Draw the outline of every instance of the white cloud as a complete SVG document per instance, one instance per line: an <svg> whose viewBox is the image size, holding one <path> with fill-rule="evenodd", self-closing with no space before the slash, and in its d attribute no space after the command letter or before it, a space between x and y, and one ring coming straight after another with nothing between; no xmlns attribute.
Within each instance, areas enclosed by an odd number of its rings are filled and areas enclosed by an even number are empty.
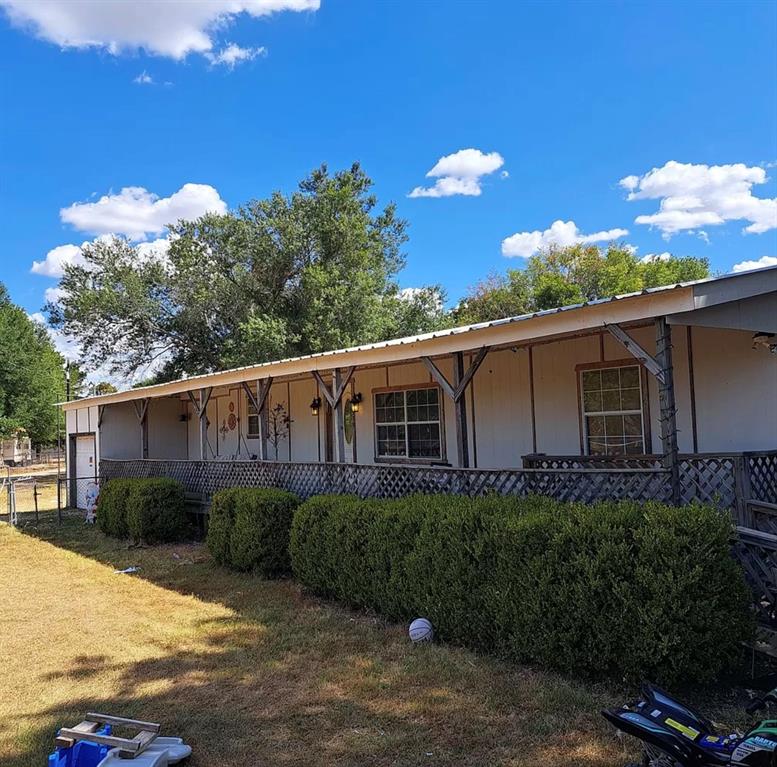
<svg viewBox="0 0 777 767"><path fill-rule="evenodd" d="M660 253L655 253L647 254L639 260L643 263L662 262L669 261L672 257L671 253L667 252Z"/></svg>
<svg viewBox="0 0 777 767"><path fill-rule="evenodd" d="M58 303L60 299L61 299L65 292L63 288L57 287L50 287L45 290L44 297L46 302L54 303Z"/></svg>
<svg viewBox="0 0 777 767"><path fill-rule="evenodd" d="M82 266L86 263L82 254L83 248L87 245L100 240L110 241L114 235L110 234L101 236L92 241L86 241L80 246L72 244L61 245L49 251L43 261L34 261L30 272L48 277L59 278L64 276L65 266L73 264ZM165 261L170 244L170 238L161 238L148 242L141 242L136 245L139 261L145 261L153 259Z"/></svg>
<svg viewBox="0 0 777 767"><path fill-rule="evenodd" d="M46 326L47 324L46 318L44 316L41 312L36 312L27 315L30 320L36 323Z"/></svg>
<svg viewBox="0 0 777 767"><path fill-rule="evenodd" d="M750 222L743 231L747 233L762 233L777 227L777 198L758 198L753 195L752 186L767 182L766 169L757 166L749 167L741 163L715 166L700 164L687 164L670 161L660 168L654 168L642 176L629 175L619 181L620 186L628 191L627 200L660 199L659 209L656 213L638 216L634 222L658 228L666 240L681 231L695 232L706 241L707 233L702 228L738 220Z"/></svg>
<svg viewBox="0 0 777 767"><path fill-rule="evenodd" d="M146 235L163 233L166 225L174 223L179 219L194 219L207 212L224 213L227 207L215 188L209 185L188 183L169 197L161 198L142 187L125 187L117 194L105 195L95 202L76 203L60 211L61 220L72 225L79 230L96 234L121 234L133 240L145 239Z"/></svg>
<svg viewBox="0 0 777 767"><path fill-rule="evenodd" d="M737 263L733 266L731 271L735 273L764 268L773 266L777 266L777 257L773 256L764 256L756 260L748 260Z"/></svg>
<svg viewBox="0 0 777 767"><path fill-rule="evenodd" d="M180 60L192 53L206 54L212 51L216 42L215 35L242 14L254 17L260 17L283 11L316 11L320 6L320 0L199 0L188 2L160 2L156 0L134 0L130 2L106 2L102 0L80 0L76 2L53 2L49 0L0 0L13 24L30 30L37 36L64 48L84 49L93 48L102 49L114 55L142 50L148 53Z"/></svg>
<svg viewBox="0 0 777 767"><path fill-rule="evenodd" d="M215 54L211 53L205 54L212 65L223 65L232 70L237 64L252 60L259 56L266 56L267 50L264 46L251 48L243 48L236 44L231 43Z"/></svg>
<svg viewBox="0 0 777 767"><path fill-rule="evenodd" d="M66 335L59 331L47 326L48 334L55 348L64 358L70 362L75 363L79 362L82 353L80 344L74 339Z"/></svg>
<svg viewBox="0 0 777 767"><path fill-rule="evenodd" d="M75 264L79 264L83 263L81 247L73 244L64 244L56 247L49 251L43 261L33 261L31 272L37 274L49 277L54 277L58 278L63 276L65 265Z"/></svg>
<svg viewBox="0 0 777 767"><path fill-rule="evenodd" d="M587 234L582 234L575 223L571 221L556 220L549 228L543 231L520 232L504 239L502 243L502 255L509 257L530 257L542 249L552 246L564 247L576 244L582 244L611 241L628 235L628 230L619 228Z"/></svg>
<svg viewBox="0 0 777 767"><path fill-rule="evenodd" d="M56 330L48 325L48 321L41 311L27 315L30 320L42 326L46 331L55 349L66 359L71 362L78 362L81 355L81 347L75 340L65 335L60 331Z"/></svg>
<svg viewBox="0 0 777 767"><path fill-rule="evenodd" d="M133 79L133 82L140 85L149 85L154 84L155 81L153 80L152 76L147 73L144 69L140 74Z"/></svg>
<svg viewBox="0 0 777 767"><path fill-rule="evenodd" d="M432 312L441 312L444 307L444 301L443 296L438 288L434 287L407 287L399 290L397 296L400 300L411 304L418 301L428 310Z"/></svg>
<svg viewBox="0 0 777 767"><path fill-rule="evenodd" d="M468 148L440 158L433 168L425 176L429 178L438 178L433 187L416 187L408 194L410 198L429 197L436 198L456 195L477 196L481 194L481 181L483 176L491 174L503 166L505 160L498 152L484 153L478 149Z"/></svg>
<svg viewBox="0 0 777 767"><path fill-rule="evenodd" d="M169 248L171 242L170 238L160 238L150 242L142 242L137 244L136 248L141 261L155 260L166 261Z"/></svg>

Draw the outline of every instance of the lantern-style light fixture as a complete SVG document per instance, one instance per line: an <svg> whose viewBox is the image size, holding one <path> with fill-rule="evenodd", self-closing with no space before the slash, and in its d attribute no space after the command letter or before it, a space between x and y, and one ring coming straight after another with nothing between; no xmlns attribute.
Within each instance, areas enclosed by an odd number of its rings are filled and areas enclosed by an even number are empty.
<svg viewBox="0 0 777 767"><path fill-rule="evenodd" d="M315 397L310 404L311 415L315 417L319 415L321 404L321 397Z"/></svg>
<svg viewBox="0 0 777 767"><path fill-rule="evenodd" d="M360 407L363 400L362 393L358 392L359 393L355 393L351 399L351 408L353 413L357 413L360 411Z"/></svg>

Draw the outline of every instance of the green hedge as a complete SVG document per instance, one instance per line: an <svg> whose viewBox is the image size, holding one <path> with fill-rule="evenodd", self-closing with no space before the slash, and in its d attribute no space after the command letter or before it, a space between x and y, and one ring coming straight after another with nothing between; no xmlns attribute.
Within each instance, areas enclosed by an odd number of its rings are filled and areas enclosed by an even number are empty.
<svg viewBox="0 0 777 767"><path fill-rule="evenodd" d="M128 537L127 518L127 502L130 491L135 480L127 479L111 479L100 488L96 513L98 527L106 534L118 538L124 538Z"/></svg>
<svg viewBox="0 0 777 767"><path fill-rule="evenodd" d="M215 560L220 564L244 571L254 570L269 577L288 572L290 568L289 549L289 537L294 511L299 504L299 499L293 494L282 490L258 488L232 488L214 493L208 521L207 544Z"/></svg>
<svg viewBox="0 0 777 767"><path fill-rule="evenodd" d="M431 620L440 638L561 670L636 680L647 676L665 682L711 680L738 657L740 642L752 636L753 624L749 609L750 595L740 568L729 554L730 521L712 507L692 506L678 509L650 503L609 502L592 505L564 504L540 497L471 499L440 495L408 497L397 501L361 500L348 496L323 496L310 499L295 512L290 546L294 575L312 591L357 606L374 608L394 620L423 615Z"/></svg>
<svg viewBox="0 0 777 767"><path fill-rule="evenodd" d="M111 479L101 488L97 509L97 522L101 530L111 536L122 538L130 537L138 542L157 543L177 540L184 534L186 526L184 491L180 482L166 478L148 478L144 479Z"/></svg>

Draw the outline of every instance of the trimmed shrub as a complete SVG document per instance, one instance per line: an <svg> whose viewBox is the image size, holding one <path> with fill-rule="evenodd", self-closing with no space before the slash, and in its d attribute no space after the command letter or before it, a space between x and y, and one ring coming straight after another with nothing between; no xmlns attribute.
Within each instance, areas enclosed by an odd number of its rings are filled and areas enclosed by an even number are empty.
<svg viewBox="0 0 777 767"><path fill-rule="evenodd" d="M124 538L128 537L127 518L127 502L133 483L138 480L126 479L112 479L103 485L100 490L96 512L97 525L103 533L113 537Z"/></svg>
<svg viewBox="0 0 777 767"><path fill-rule="evenodd" d="M690 506L678 509L650 503L604 502L590 506L559 503L546 498L411 496L395 501L361 501L352 497L323 496L311 499L296 511L291 534L291 557L295 575L311 590L356 606L369 607L398 620L422 614L432 620L439 638L557 669L636 680L645 676L669 683L683 680L706 681L734 662L741 642L752 636L753 624L749 609L750 597L740 566L730 557L728 518L712 507Z"/></svg>
<svg viewBox="0 0 777 767"><path fill-rule="evenodd" d="M97 509L97 524L103 532L114 537L123 538L130 537L139 542L155 543L176 540L184 532L186 524L183 487L179 482L166 478L111 479L101 488Z"/></svg>
<svg viewBox="0 0 777 767"><path fill-rule="evenodd" d="M231 488L217 491L212 498L207 520L207 536L206 541L210 552L216 562L224 567L230 564L230 536L234 521L235 502L234 498L237 488Z"/></svg>
<svg viewBox="0 0 777 767"><path fill-rule="evenodd" d="M186 521L184 491L180 482L169 478L134 479L127 500L127 528L130 535L136 542L156 543L173 541L179 538L185 529Z"/></svg>
<svg viewBox="0 0 777 767"><path fill-rule="evenodd" d="M294 494L282 490L261 488L232 488L214 494L210 513L207 542L214 559L221 564L243 571L257 571L269 578L290 571L289 540L293 514L300 501Z"/></svg>

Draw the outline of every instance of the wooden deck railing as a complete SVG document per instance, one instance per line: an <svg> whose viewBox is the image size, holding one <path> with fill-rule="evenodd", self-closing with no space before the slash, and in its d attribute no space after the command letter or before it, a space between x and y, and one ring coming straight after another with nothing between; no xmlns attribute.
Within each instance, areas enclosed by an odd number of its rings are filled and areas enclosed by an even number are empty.
<svg viewBox="0 0 777 767"><path fill-rule="evenodd" d="M680 468L681 496L683 503L712 503L735 512L739 523L748 522L746 504L751 499L777 503L777 450L760 452L689 454L679 454ZM661 455L617 456L568 456L535 454L522 457L524 468L549 470L599 468L615 469L622 468L660 469L662 465Z"/></svg>
<svg viewBox="0 0 777 767"><path fill-rule="evenodd" d="M531 455L524 457L524 469L464 469L420 466L252 461L102 460L99 473L106 479L118 477L168 476L180 480L188 492L209 496L218 489L233 486L273 486L288 489L305 498L318 493L350 493L365 497L393 498L412 493L435 493L448 492L476 496L492 492L503 494L546 494L558 499L588 502L604 499L667 500L671 497L666 471L662 468L660 456L650 455L619 458L612 457ZM680 455L680 472L683 502L713 503L732 512L740 525L749 523L746 502L751 499L777 503L777 451L754 453Z"/></svg>
<svg viewBox="0 0 777 767"><path fill-rule="evenodd" d="M321 493L349 493L363 497L396 498L412 493L451 493L479 496L492 492L502 494L544 494L563 500L590 502L603 499L666 500L670 497L667 473L662 470L634 468L614 469L511 469L497 470L387 465L361 465L334 463L299 463L260 461L239 461L103 460L100 464L100 474L103 479L118 477L171 477L180 481L188 492L208 496L225 487L237 486L277 487L289 490L304 498Z"/></svg>

